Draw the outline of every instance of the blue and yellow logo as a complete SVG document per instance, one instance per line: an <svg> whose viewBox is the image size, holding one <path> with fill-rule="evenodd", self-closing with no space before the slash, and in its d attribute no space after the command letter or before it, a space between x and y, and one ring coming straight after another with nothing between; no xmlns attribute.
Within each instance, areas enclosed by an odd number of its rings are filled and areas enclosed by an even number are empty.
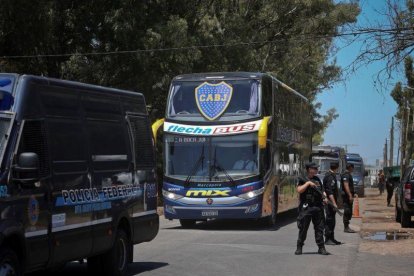
<svg viewBox="0 0 414 276"><path fill-rule="evenodd" d="M203 116L209 120L214 120L224 113L230 102L233 93L233 89L228 83L222 82L215 84L204 82L204 83L195 88L195 96L198 107L200 112Z"/></svg>

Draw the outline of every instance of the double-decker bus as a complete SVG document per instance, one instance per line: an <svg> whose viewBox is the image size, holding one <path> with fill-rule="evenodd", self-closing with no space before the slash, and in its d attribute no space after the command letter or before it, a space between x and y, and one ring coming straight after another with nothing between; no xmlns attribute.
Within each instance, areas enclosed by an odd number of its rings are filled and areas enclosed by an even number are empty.
<svg viewBox="0 0 414 276"><path fill-rule="evenodd" d="M311 116L309 100L268 73L233 72L226 73L201 73L176 76L172 81L168 98L165 118L154 123L153 128L154 134L163 123L164 176L163 180L164 214L167 219L178 219L184 228L192 227L198 220L217 219L226 219L263 218L270 224L275 224L277 213L297 207L298 199L295 187L295 182L305 162L309 161L311 150Z"/></svg>

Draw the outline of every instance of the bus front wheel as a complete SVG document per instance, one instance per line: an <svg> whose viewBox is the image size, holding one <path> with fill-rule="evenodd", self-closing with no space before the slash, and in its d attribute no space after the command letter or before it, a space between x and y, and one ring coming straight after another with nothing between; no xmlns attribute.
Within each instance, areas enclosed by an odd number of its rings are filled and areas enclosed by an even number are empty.
<svg viewBox="0 0 414 276"><path fill-rule="evenodd" d="M188 219L181 219L179 220L182 227L183 228L187 229L192 228L195 226L196 222L196 220Z"/></svg>
<svg viewBox="0 0 414 276"><path fill-rule="evenodd" d="M271 211L271 215L267 217L266 218L266 224L271 227L274 227L276 224L276 219L278 208L278 195L275 191L273 198L272 196L271 205L272 210Z"/></svg>

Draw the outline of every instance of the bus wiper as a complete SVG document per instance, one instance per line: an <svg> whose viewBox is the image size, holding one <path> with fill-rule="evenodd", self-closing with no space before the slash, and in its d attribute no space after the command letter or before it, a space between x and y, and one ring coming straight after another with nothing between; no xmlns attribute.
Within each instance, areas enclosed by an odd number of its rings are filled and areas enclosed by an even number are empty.
<svg viewBox="0 0 414 276"><path fill-rule="evenodd" d="M214 156L213 168L217 169L223 173L225 174L225 175L230 181L233 186L235 186L235 182L233 178L228 174L227 170L222 167L217 161L216 154L216 149L215 147Z"/></svg>
<svg viewBox="0 0 414 276"><path fill-rule="evenodd" d="M189 175L187 177L184 183L185 186L189 186L188 185L192 177L196 172L201 164L203 163L204 157L204 145L203 143L202 150L202 151L200 156L197 161L192 168Z"/></svg>

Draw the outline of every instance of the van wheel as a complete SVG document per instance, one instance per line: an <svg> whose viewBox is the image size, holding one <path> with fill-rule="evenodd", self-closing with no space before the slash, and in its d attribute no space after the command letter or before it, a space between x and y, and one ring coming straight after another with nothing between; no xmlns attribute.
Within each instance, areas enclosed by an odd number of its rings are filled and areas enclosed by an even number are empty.
<svg viewBox="0 0 414 276"><path fill-rule="evenodd" d="M104 274L109 275L120 276L125 275L127 270L130 251L129 250L130 246L130 242L127 235L123 229L118 229L114 244L112 248L106 253L102 257L102 267Z"/></svg>
<svg viewBox="0 0 414 276"><path fill-rule="evenodd" d="M182 227L183 228L187 229L192 228L195 226L196 222L196 220L188 219L181 219L179 220Z"/></svg>
<svg viewBox="0 0 414 276"><path fill-rule="evenodd" d="M395 221L397 222L401 222L401 211L399 210L397 206L395 208Z"/></svg>
<svg viewBox="0 0 414 276"><path fill-rule="evenodd" d="M406 212L405 212L403 208L401 208L401 226L404 227L410 227L411 221L411 214Z"/></svg>
<svg viewBox="0 0 414 276"><path fill-rule="evenodd" d="M20 269L18 258L15 252L12 250L8 248L1 248L0 251L0 275L18 275L18 276L22 275Z"/></svg>

